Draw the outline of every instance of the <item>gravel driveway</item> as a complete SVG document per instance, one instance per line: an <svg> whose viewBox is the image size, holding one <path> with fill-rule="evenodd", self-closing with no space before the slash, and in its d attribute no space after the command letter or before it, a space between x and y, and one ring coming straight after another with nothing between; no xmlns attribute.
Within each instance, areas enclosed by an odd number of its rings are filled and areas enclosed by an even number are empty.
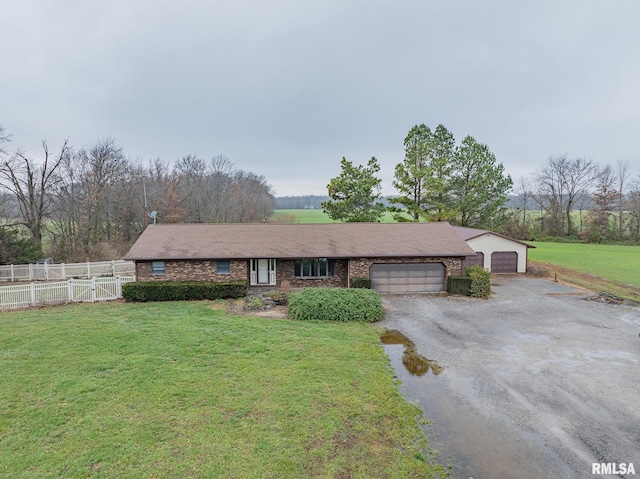
<svg viewBox="0 0 640 479"><path fill-rule="evenodd" d="M439 462L454 465L453 478L592 478L592 463L632 463L640 476L640 307L606 304L586 299L587 293L546 280L515 276L492 279L493 296L488 300L420 295L382 297L387 312L380 326L399 331L413 340L419 354L436 361L444 370L438 375L428 372L422 376L411 375L402 365L402 346L384 346L402 383L401 389L408 401L418 401L432 424L425 428L431 445L440 451ZM614 477L637 477L631 474Z"/></svg>

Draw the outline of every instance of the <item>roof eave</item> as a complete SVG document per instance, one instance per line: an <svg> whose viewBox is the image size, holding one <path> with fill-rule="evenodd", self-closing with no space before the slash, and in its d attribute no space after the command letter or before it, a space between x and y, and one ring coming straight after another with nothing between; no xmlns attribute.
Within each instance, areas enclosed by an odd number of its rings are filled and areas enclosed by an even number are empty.
<svg viewBox="0 0 640 479"><path fill-rule="evenodd" d="M379 258L411 258L422 257L429 258L452 257L464 257L476 254L472 252L443 252L441 253L419 254L379 254L381 253L367 254L334 255L328 254L282 256L278 255L262 254L247 256L237 256L215 255L192 257L156 256L142 257L124 257L125 260L137 262L144 261L202 261L219 259L228 260L247 260L259 258L274 258L278 260L291 260L315 257L320 257L332 259Z"/></svg>

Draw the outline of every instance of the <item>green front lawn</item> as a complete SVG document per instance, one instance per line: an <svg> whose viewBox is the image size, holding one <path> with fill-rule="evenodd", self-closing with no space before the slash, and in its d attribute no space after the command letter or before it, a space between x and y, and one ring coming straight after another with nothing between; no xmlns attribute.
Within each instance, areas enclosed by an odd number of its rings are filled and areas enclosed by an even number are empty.
<svg viewBox="0 0 640 479"><path fill-rule="evenodd" d="M429 464L424 437L415 419L420 410L406 403L398 392L375 326L359 323L298 322L230 316L204 302L76 305L0 314L0 477L130 478L207 477L251 478L346 477L431 477L443 469Z"/></svg>

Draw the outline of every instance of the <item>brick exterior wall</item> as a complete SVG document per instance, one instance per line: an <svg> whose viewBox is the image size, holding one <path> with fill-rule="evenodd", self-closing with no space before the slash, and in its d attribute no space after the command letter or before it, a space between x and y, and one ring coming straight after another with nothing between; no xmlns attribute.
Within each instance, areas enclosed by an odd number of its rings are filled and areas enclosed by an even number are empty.
<svg viewBox="0 0 640 479"><path fill-rule="evenodd" d="M369 278L369 270L372 264L379 263L444 263L447 276L454 275L461 275L463 271L463 258L445 257L415 257L411 258L361 258L346 260L334 260L334 275L330 278L304 279L294 277L294 260L276 260L276 287L280 288L283 280L287 280L292 288L315 287L347 287L349 278L362 277ZM250 280L249 271L249 260L230 260L230 274L217 274L215 260L195 260L191 261L165 261L165 275L151 275L151 261L136 261L136 276L139 281L160 280L176 281L191 280L210 280L223 282L234 280Z"/></svg>
<svg viewBox="0 0 640 479"><path fill-rule="evenodd" d="M165 263L165 274L161 275L151 274L151 261L136 261L136 276L138 281L174 281L197 280L210 280L224 282L235 280L249 280L248 260L230 260L230 274L216 274L216 260L180 261L173 261L167 260Z"/></svg>

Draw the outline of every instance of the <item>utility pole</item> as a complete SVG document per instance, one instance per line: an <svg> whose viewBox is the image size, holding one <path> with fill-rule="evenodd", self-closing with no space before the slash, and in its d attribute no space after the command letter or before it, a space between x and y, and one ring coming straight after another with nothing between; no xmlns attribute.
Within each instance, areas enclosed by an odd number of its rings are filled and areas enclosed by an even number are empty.
<svg viewBox="0 0 640 479"><path fill-rule="evenodd" d="M145 182L144 180L145 176L141 176L142 180L143 190L144 202L144 206L145 214L148 209L147 196L146 191L146 187Z"/></svg>
<svg viewBox="0 0 640 479"><path fill-rule="evenodd" d="M144 216L149 218L148 209L147 194L145 181L146 175L134 175L137 177L142 179L143 192L144 208ZM148 220L145 220L145 222L148 226Z"/></svg>

